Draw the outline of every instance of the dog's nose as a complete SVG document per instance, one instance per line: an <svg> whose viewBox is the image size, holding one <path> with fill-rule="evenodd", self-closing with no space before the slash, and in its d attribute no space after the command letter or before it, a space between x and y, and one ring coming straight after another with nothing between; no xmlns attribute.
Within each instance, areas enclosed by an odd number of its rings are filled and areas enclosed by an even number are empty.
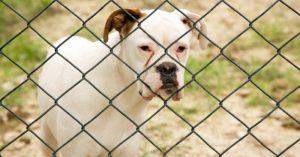
<svg viewBox="0 0 300 157"><path fill-rule="evenodd" d="M176 64L175 64L171 62L165 62L161 63L158 67L157 65L156 69L160 74L167 75L171 75L176 73L177 69L177 68Z"/></svg>

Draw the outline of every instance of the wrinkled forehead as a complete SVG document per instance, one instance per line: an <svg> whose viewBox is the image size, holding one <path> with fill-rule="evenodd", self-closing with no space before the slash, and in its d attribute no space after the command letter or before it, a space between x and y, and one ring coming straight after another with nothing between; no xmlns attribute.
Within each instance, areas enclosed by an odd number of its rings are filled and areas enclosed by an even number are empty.
<svg viewBox="0 0 300 157"><path fill-rule="evenodd" d="M180 37L185 34L188 30L188 27L184 25L179 17L175 14L171 12L169 12L158 10L153 13L152 14L153 10L145 10L147 11L142 11L146 13L145 19L142 19L141 28L146 32L152 37L163 45L166 46L170 46L167 44L170 44L177 40L187 42L191 37L188 35L186 35L181 38ZM141 38L149 38L142 30L138 30L138 32L144 34Z"/></svg>

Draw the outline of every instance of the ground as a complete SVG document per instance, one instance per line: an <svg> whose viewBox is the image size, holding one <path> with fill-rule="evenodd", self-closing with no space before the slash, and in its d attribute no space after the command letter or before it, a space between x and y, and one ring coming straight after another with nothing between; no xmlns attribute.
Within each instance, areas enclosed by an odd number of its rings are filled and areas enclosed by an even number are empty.
<svg viewBox="0 0 300 157"><path fill-rule="evenodd" d="M218 156L217 151L227 157L255 156L260 157L269 157L285 152L280 156L289 157L300 157L300 126L299 122L300 118L300 75L299 71L300 59L299 47L300 43L299 33L300 23L300 2L296 0L283 0L284 3L278 2L274 7L255 22L253 28L244 33L236 40L231 43L231 40L245 30L249 24L246 20L253 20L275 1L273 0L259 1L260 0L244 1L227 0L214 9L205 18L209 28L209 37L214 44L210 44L206 51L200 52L196 41L193 47L188 65L188 69L195 73L204 67L207 67L194 78L197 80L187 85L184 99L177 103L171 102L146 123L143 127L146 136L164 152L169 152L167 156L172 157L192 157L196 156L211 157ZM28 82L6 97L5 95L15 87L26 79L26 75L0 54L0 99L5 98L1 103L27 122L32 122L40 115L36 98L36 85ZM39 121L30 127L33 132L27 132L19 138L15 138L25 131L26 127L10 113L0 106L0 149L5 148L0 154L4 157L43 157L37 148L41 143L33 133L39 134ZM72 34L81 27L81 23L61 5L56 2L44 13L30 24L34 28L51 43L61 38ZM27 29L25 33L3 48L3 52L15 60L27 71L31 71L40 64L45 56L47 45L34 31ZM83 1L79 3L72 0L59 1L85 20L98 10L105 2L100 2L96 0ZM201 15L205 15L219 0L201 1L171 0L177 7L191 10ZM116 5L111 3L87 22L87 27L97 35L101 36L105 19L111 11L117 9ZM4 37L0 36L0 46L27 25L18 18L14 20L6 20L6 25L12 25L7 29L0 27L0 31L7 32ZM164 1L156 1L118 0L117 3L124 7L154 8ZM145 137L138 156L147 157L163 156ZM148 117L161 108L163 101L156 99L149 104ZM225 56L219 56L210 66L205 66L221 51L214 45L225 46L223 52ZM26 8L22 7L16 7L18 11L30 18L38 12L25 12ZM84 29L76 34L95 40L88 30ZM32 9L40 10L51 1L44 0L40 7L37 3ZM279 56L275 47L279 48L295 35L295 39L282 48ZM197 84L199 83L219 100L223 100L221 104ZM175 10L167 2L161 9L168 10ZM256 30L274 45L270 45L258 35ZM32 74L33 81L38 79L39 70ZM251 82L243 83L248 79L248 75L255 73ZM9 12L0 18L5 20L13 12ZM189 82L192 77L187 72L185 80ZM266 66L262 65L268 61L277 54L277 56ZM246 73L242 71L232 63L228 59L239 65ZM275 101L280 101L279 107L275 110L276 105ZM294 13L285 4L295 10L298 14ZM292 93L287 98L281 101L288 93ZM8 144L12 139L17 139L12 144ZM239 13L234 12L230 7L235 8ZM286 149L290 144L294 144L292 148ZM3 1L14 6L13 2ZM245 15L245 20L238 13ZM191 133L191 126L196 126ZM25 49L27 53L19 53ZM241 89L234 91L242 85ZM261 121L267 114L268 117ZM255 86L260 86L260 90Z"/></svg>

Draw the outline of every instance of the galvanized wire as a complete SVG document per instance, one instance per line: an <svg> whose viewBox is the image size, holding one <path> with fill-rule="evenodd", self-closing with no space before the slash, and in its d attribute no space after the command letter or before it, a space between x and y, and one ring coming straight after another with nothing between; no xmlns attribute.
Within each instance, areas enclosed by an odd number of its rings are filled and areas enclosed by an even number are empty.
<svg viewBox="0 0 300 157"><path fill-rule="evenodd" d="M59 0L54 0L32 18L28 19L11 6L4 0L0 0L0 2L28 24L19 32L0 46L0 55L15 65L27 75L27 78L13 89L0 98L0 106L6 110L21 122L27 129L0 148L0 157L1 157L1 152L20 138L25 134L29 132L35 136L40 141L53 152L53 157L57 156L57 152L66 145L71 142L79 135L83 133L89 136L101 147L106 150L108 156L112 156L112 153L129 139L135 135L140 134L164 156L165 156L188 137L194 134L219 156L222 156L240 142L248 136L252 137L262 146L276 157L282 156L289 149L299 142L300 138L297 139L279 153L277 153L260 140L252 131L257 126L277 110L280 110L296 123L300 125L299 121L281 107L281 102L300 88L300 85L290 91L279 100L277 100L260 87L252 78L272 61L279 56L299 71L299 67L280 52L286 46L292 41L299 36L299 32L279 47L270 41L252 25L273 8L276 4L281 3L300 17L299 12L282 0L277 0L270 5L260 14L252 20L249 19L225 0L220 0L196 21L193 21L194 28L188 30L174 41L169 46L165 47L155 39L141 27L141 23L151 16L166 3L177 10L184 16L189 19L175 4L168 0L163 1L146 17L141 21L137 20L120 5L113 0L109 0L103 5L93 14L85 20L84 20L65 4ZM192 124L169 106L168 101L173 97L176 92L166 99L158 95L157 96L163 101L163 105L144 121L139 124L133 120L118 108L114 104L114 100L121 94L138 81L147 86L149 86L139 77L159 61L164 56L170 57L182 67L188 73L192 76L191 80L187 81L182 88L178 89L177 92L183 89L191 83L195 83L212 98L218 102L218 106L205 117L194 125ZM224 53L224 50L249 30L252 30L266 42L274 48L277 53L253 72L249 73L242 67ZM192 29L196 30L208 40L210 44L219 50L219 53L204 66L195 73L192 72L170 55L167 53L168 49L184 36L188 33L192 31ZM111 47L101 40L86 24L111 3L125 12L138 23L138 27L122 39L115 45ZM142 31L146 34L158 45L165 50L165 54L161 56L153 63L143 71L139 73L131 67L117 55L112 51L125 39L138 29ZM194 25L198 22L203 19L208 15L217 7L222 4L225 5L237 14L248 23L248 27L234 37L224 46L220 46L204 34ZM81 71L78 67L57 51L62 45L83 29L85 29L104 45L111 50L108 54L90 69L85 72ZM257 122L251 126L249 126L223 105L226 100L247 84L252 84L263 94L276 104L273 109L266 114ZM31 71L27 71L15 61L9 57L3 49L10 43L14 42L14 40L28 29L33 31L44 41L56 51L37 67ZM67 62L79 72L83 77L58 97L54 97L36 82L32 77L33 74L55 56L59 56ZM239 122L247 131L245 134L221 152L214 148L203 136L194 130L221 109ZM58 103L61 98L83 81L87 82L92 87L100 94L108 100L109 104L101 111L85 123L81 123L78 119L69 112ZM113 97L107 96L90 81L85 76L110 56L113 56L137 75L137 78ZM37 31L31 24L35 20L39 17L55 3L61 6L72 15L81 22L82 26L75 31L59 45L55 46L44 36ZM90 133L84 128L93 121L109 108L113 108L132 123L137 128L131 134L112 149L107 148ZM54 104L30 123L28 123L2 103L6 98L17 90L27 82L31 82L54 101ZM223 57L242 72L248 78L226 96L224 98L220 98L214 94L197 80L195 78L220 57ZM31 127L53 109L54 107L58 107L63 111L79 125L81 126L81 130L74 135L66 142L58 148L53 148L33 131ZM190 127L191 131L173 145L167 150L162 149L143 132L140 129L158 114L162 109L166 109L178 117L186 124Z"/></svg>

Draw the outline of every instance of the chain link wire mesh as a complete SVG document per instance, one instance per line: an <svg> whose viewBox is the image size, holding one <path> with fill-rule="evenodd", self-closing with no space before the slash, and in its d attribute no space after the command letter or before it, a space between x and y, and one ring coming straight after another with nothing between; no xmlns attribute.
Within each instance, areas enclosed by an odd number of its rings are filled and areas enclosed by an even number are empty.
<svg viewBox="0 0 300 157"><path fill-rule="evenodd" d="M300 136L280 152L276 152L269 147L254 134L252 130L269 117L275 111L280 110L298 125L300 125L299 121L283 108L281 107L281 103L288 97L300 88L299 84L285 95L281 99L277 100L256 83L252 78L265 67L276 58L279 57L283 59L299 71L299 67L292 61L282 53L282 49L299 36L299 31L294 35L281 46L277 46L265 37L260 31L253 27L254 23L272 9L275 5L280 3L289 9L299 17L299 12L289 5L283 0L276 0L254 19L250 20L225 0L220 0L198 20L193 22L194 27L189 30L167 47L165 47L155 39L141 27L141 23L162 7L165 4L171 5L175 9L188 18L172 1L165 0L158 6L145 18L141 21L136 20L138 27L121 40L119 43L112 47L108 45L95 33L87 26L88 22L101 11L110 4L113 4L125 12L134 19L132 15L126 11L123 7L113 0L108 1L92 15L88 19L84 20L65 4L59 0L54 0L34 17L30 19L26 18L14 8L8 4L5 0L0 0L0 3L15 13L19 17L27 23L27 26L10 39L0 46L0 56L2 56L15 65L26 74L27 78L13 89L0 98L0 106L6 110L26 126L26 130L0 148L0 156L2 157L2 152L26 133L31 133L53 152L53 157L57 156L57 153L80 134L85 133L101 147L107 151L107 156L112 156L112 153L128 140L136 134L140 134L154 146L163 156L167 156L174 148L185 140L191 135L195 135L220 157L223 155L248 136L252 137L262 146L276 157L282 156L287 151L299 142ZM140 77L144 73L155 64L165 55L171 58L186 70L192 77L191 81L185 82L184 86L178 91L183 89L191 83L194 82L208 94L218 102L218 107L213 110L210 114L196 124L192 124L174 110L168 103L174 94L166 99L158 95L158 98L163 101L163 105L153 114L140 124L137 123L124 113L118 107L114 105L114 100L136 82L141 82L147 86L147 85ZM195 73L191 71L170 55L166 53L158 59L150 66L142 72L138 73L117 55L113 53L113 49L129 36L138 29L143 30L154 42L167 51L167 50L184 36L195 29L201 34L214 46L220 51L213 59ZM98 62L96 65L86 72L83 72L70 61L58 52L58 48L83 29L87 30L90 33L103 44L107 46L112 51L108 55ZM271 46L276 50L276 54L273 56L252 73L248 72L231 58L224 53L224 49L228 47L248 30L252 30ZM246 20L249 26L223 46L219 45L203 34L195 25L198 22L210 14L215 8L221 4L227 6L245 20ZM276 104L273 109L263 116L258 122L253 125L248 125L223 105L226 100L248 83L252 84L273 102ZM223 109L247 129L247 133L240 138L223 151L219 151L212 146L208 141L194 130L212 116L216 111ZM10 43L27 30L32 30L51 47L56 51L42 63L32 71L28 71L7 55L3 50ZM91 82L85 76L110 56L114 56L139 77L135 80L125 88L120 90L118 94L111 98L106 95ZM80 72L83 78L76 83L57 98L54 97L50 94L32 78L33 74L40 69L50 60L55 56L59 56ZM58 103L60 99L75 87L83 81L85 81L90 85L109 101L109 105L101 111L86 123L81 122L66 109ZM247 80L237 87L225 97L220 99L201 83L194 78L205 70L209 66L215 62L219 57L223 57L239 69L243 73L247 76ZM42 14L54 4L58 4L79 20L81 21L81 27L68 37L60 45L55 46L44 36L32 26L32 22L38 18ZM48 110L41 114L36 119L29 123L25 121L18 115L3 103L5 99L27 82L31 82L56 102ZM112 149L107 148L90 133L84 128L91 123L104 112L109 108L113 108L121 114L127 119L136 127L136 131L130 135ZM57 149L53 148L41 138L36 132L32 130L32 126L53 109L55 106L62 110L81 126L81 131L76 134ZM158 145L140 129L145 125L163 109L167 109L173 113L190 127L190 132L169 148L165 150Z"/></svg>

